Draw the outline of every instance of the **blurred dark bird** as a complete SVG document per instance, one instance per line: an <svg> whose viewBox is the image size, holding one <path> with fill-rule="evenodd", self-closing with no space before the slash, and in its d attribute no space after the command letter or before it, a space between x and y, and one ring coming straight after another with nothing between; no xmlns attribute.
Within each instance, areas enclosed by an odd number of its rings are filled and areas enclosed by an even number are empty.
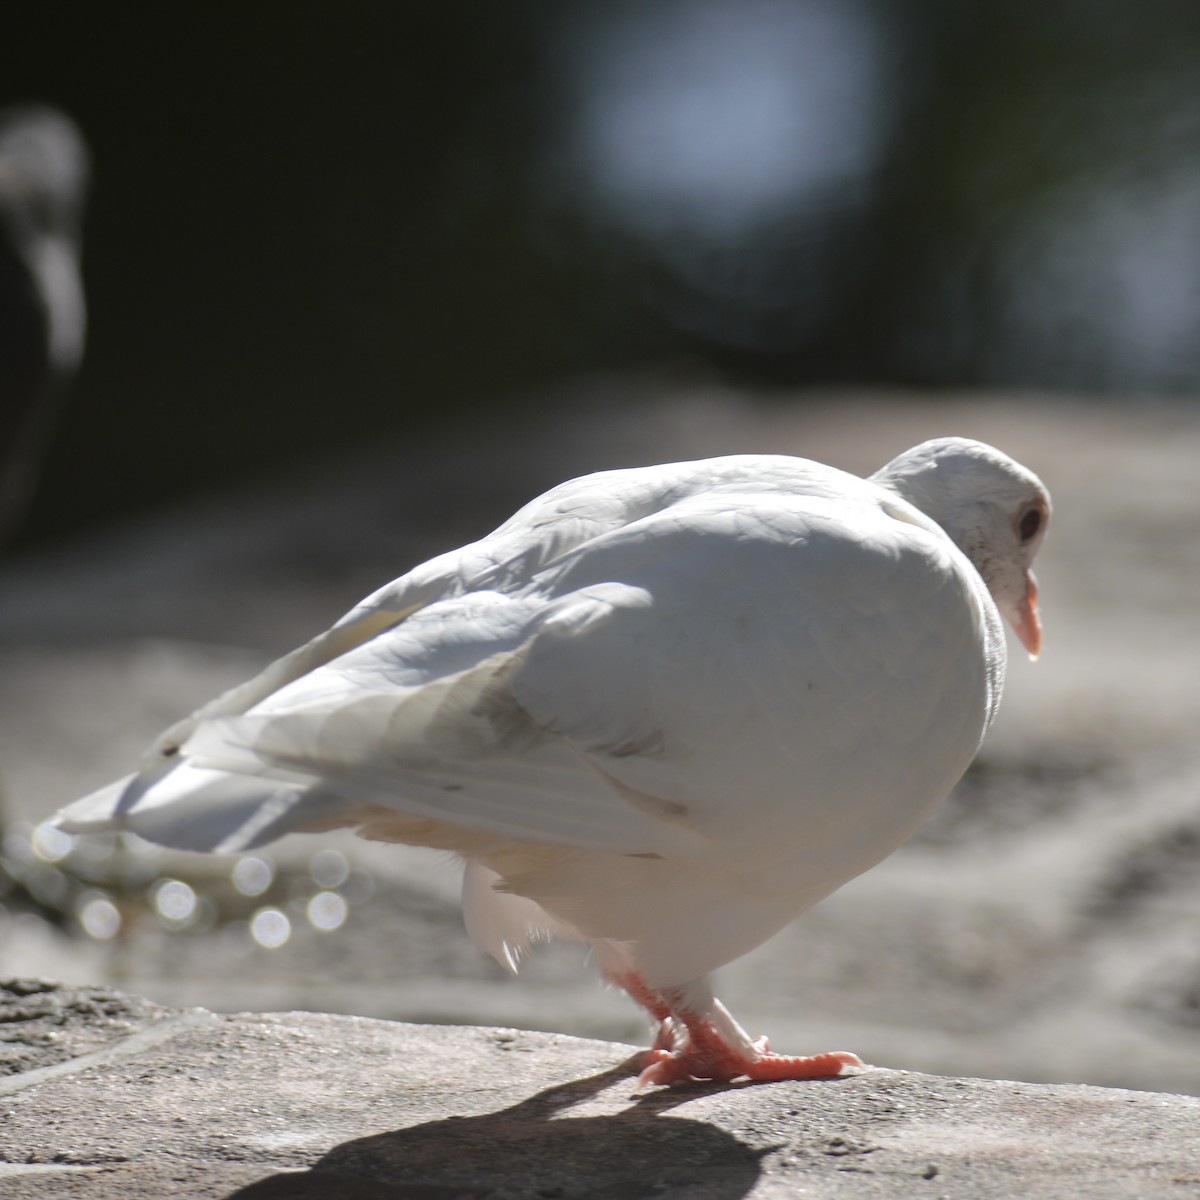
<svg viewBox="0 0 1200 1200"><path fill-rule="evenodd" d="M79 366L84 350L86 315L80 268L81 225L91 161L82 135L69 117L47 106L29 105L0 110L0 545L11 539L32 497L37 472L69 386Z"/></svg>

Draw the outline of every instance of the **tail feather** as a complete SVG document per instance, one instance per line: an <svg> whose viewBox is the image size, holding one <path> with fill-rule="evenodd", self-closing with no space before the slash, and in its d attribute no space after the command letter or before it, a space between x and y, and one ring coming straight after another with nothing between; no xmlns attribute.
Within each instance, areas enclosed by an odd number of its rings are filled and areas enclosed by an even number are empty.
<svg viewBox="0 0 1200 1200"><path fill-rule="evenodd" d="M135 774L130 774L77 800L55 815L54 823L65 832L71 834L87 834L113 832L123 829L124 825L119 813L120 801L131 784L139 777Z"/></svg>
<svg viewBox="0 0 1200 1200"><path fill-rule="evenodd" d="M340 799L324 792L314 780L283 780L226 773L177 760L159 770L122 779L70 805L55 817L58 827L71 834L124 830L171 848L201 852L238 853L261 846L294 829L311 824L337 824L345 809Z"/></svg>

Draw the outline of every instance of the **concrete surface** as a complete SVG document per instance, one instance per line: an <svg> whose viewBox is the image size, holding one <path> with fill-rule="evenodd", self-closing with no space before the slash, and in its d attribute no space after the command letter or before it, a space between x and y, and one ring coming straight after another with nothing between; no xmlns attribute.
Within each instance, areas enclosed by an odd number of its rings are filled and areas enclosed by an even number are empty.
<svg viewBox="0 0 1200 1200"><path fill-rule="evenodd" d="M1200 1195L1200 1099L1151 1093L948 1078L877 1069L847 1079L739 1086L700 1085L638 1093L629 1071L630 1047L557 1035L478 1027L418 1026L310 1013L217 1015L202 1009L168 1010L103 989L73 989L29 980L0 985L0 1039L6 1050L21 1047L20 1070L0 1080L0 1197L16 1200L145 1200L176 1196L209 1200L720 1200L807 1197L817 1200L1046 1198L1156 1200Z"/></svg>

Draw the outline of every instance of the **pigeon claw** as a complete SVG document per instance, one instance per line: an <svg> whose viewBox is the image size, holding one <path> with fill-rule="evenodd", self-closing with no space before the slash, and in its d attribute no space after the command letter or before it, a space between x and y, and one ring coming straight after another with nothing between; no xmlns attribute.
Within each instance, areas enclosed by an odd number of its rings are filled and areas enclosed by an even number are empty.
<svg viewBox="0 0 1200 1200"><path fill-rule="evenodd" d="M658 1024L653 1046L635 1059L640 1070L637 1087L666 1086L691 1080L726 1082L737 1080L772 1081L829 1078L866 1069L862 1060L852 1052L838 1051L810 1056L786 1056L773 1053L766 1037L752 1040L712 996L704 981L661 990L649 986L637 969L609 969L605 978L624 989ZM697 984L703 984L703 995L696 996Z"/></svg>
<svg viewBox="0 0 1200 1200"><path fill-rule="evenodd" d="M637 1087L666 1086L692 1080L708 1080L727 1082L742 1079L760 1082L830 1078L866 1070L866 1064L852 1052L837 1051L808 1056L784 1056L767 1050L752 1058L728 1048L714 1054L711 1049L702 1053L690 1048L674 1051L657 1048L644 1053Z"/></svg>

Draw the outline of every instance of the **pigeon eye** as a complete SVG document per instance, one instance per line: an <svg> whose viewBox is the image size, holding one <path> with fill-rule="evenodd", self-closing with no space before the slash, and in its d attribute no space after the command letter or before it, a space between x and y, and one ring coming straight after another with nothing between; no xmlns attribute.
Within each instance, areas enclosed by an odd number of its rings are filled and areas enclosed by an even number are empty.
<svg viewBox="0 0 1200 1200"><path fill-rule="evenodd" d="M1030 508L1021 517L1018 526L1018 531L1022 541L1027 542L1036 536L1042 526L1042 514L1039 508Z"/></svg>

